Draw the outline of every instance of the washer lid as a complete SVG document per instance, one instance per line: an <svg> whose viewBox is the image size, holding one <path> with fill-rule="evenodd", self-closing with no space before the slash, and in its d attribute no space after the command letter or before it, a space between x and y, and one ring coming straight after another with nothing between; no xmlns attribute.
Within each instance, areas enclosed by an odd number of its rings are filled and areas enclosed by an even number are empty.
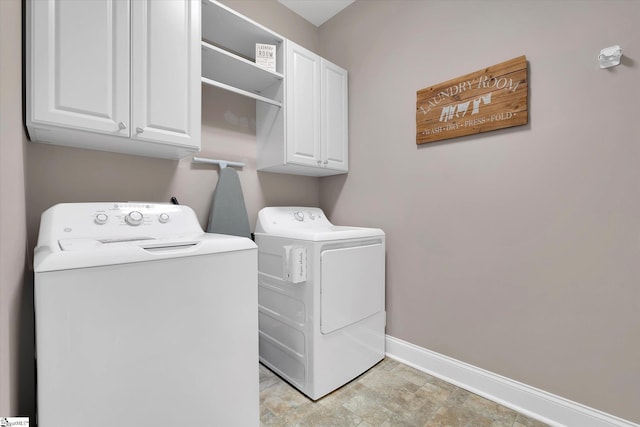
<svg viewBox="0 0 640 427"><path fill-rule="evenodd" d="M323 241L338 240L384 236L384 232L376 228L370 228L343 226L335 226L328 220L321 209L312 207L266 207L259 212L255 235L265 235L311 241Z"/></svg>
<svg viewBox="0 0 640 427"><path fill-rule="evenodd" d="M155 238L142 238L133 240L125 238L98 239L88 238L76 238L59 240L56 245L43 245L36 247L34 255L34 269L35 273L125 264L216 254L245 250L253 250L257 248L254 242L246 238L227 235L204 233L175 236L163 236Z"/></svg>

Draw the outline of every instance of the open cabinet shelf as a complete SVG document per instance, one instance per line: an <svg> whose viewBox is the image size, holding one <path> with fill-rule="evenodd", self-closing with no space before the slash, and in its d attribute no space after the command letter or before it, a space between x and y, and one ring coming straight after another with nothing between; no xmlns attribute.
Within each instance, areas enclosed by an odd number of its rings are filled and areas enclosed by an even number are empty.
<svg viewBox="0 0 640 427"><path fill-rule="evenodd" d="M273 89L283 84L284 38L255 22L243 16L214 0L202 0L202 82L276 106L282 107L282 91ZM270 71L255 64L255 55L256 43L276 45L276 72Z"/></svg>
<svg viewBox="0 0 640 427"><path fill-rule="evenodd" d="M275 73L260 67L250 61L203 41L202 46L202 75L204 83L210 84L263 101L281 105L281 100L272 100L261 95L265 90L275 84L280 84L283 79L282 73Z"/></svg>

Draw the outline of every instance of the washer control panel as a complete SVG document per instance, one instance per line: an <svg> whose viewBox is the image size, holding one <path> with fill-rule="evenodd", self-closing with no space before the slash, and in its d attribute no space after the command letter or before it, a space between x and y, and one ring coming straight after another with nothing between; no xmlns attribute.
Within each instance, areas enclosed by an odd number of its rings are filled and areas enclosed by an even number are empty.
<svg viewBox="0 0 640 427"><path fill-rule="evenodd" d="M143 237L149 235L173 235L187 233L203 233L202 229L195 214L191 208L183 205L126 202L113 202L109 203L71 203L57 205L50 215L51 231L57 233L58 239L79 238L98 238L103 236Z"/></svg>
<svg viewBox="0 0 640 427"><path fill-rule="evenodd" d="M104 225L115 222L121 224L123 223L135 227L145 224L149 225L155 221L160 224L168 224L171 220L173 211L175 211L174 205L168 205L148 204L140 205L125 203L116 203L111 206L104 208L95 212L93 216L95 225Z"/></svg>

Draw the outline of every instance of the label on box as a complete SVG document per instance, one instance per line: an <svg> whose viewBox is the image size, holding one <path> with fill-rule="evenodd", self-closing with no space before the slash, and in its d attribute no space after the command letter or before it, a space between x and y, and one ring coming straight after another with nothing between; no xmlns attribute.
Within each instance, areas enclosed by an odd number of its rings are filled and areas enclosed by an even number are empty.
<svg viewBox="0 0 640 427"><path fill-rule="evenodd" d="M273 72L276 72L276 46L267 44L256 43L256 64L261 67Z"/></svg>

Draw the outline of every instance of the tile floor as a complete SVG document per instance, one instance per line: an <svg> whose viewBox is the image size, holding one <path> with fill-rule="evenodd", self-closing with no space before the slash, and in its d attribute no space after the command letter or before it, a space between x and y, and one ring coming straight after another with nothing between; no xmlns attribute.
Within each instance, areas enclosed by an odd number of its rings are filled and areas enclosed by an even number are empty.
<svg viewBox="0 0 640 427"><path fill-rule="evenodd" d="M260 364L260 410L261 426L300 427L331 426L354 426L365 427L374 426L475 427L539 427L547 425L391 359L386 358L367 372L341 388L315 402L309 399L265 367Z"/></svg>

